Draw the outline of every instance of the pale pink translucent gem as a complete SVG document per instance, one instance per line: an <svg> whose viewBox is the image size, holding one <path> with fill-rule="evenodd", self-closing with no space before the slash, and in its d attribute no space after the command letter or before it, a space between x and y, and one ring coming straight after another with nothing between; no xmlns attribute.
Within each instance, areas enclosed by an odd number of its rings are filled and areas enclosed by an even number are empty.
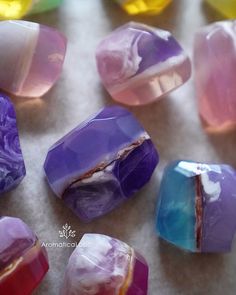
<svg viewBox="0 0 236 295"><path fill-rule="evenodd" d="M61 33L54 29L34 23L25 21L4 21L0 23L0 40L4 40L4 42L0 42L0 88L14 95L28 97L39 97L45 94L54 84L58 79L61 72L66 51L66 39Z"/></svg>
<svg viewBox="0 0 236 295"><path fill-rule="evenodd" d="M195 40L194 52L195 74L195 82L199 105L199 112L204 122L208 127L216 130L231 127L236 123L236 21L224 21L222 22L217 22L203 28L195 34Z"/></svg>
<svg viewBox="0 0 236 295"><path fill-rule="evenodd" d="M114 31L99 43L96 52L97 68L104 86L110 94L116 101L129 105L140 105L150 103L160 98L185 83L189 78L191 74L191 66L189 58L178 43L169 32L139 23L130 22Z"/></svg>

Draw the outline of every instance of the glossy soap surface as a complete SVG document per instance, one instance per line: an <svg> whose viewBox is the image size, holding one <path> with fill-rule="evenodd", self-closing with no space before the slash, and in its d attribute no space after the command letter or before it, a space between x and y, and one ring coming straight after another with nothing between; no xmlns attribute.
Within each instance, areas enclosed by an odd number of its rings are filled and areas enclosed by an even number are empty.
<svg viewBox="0 0 236 295"><path fill-rule="evenodd" d="M3 19L15 19L20 18L27 13L29 9L31 6L32 0L0 0L0 20Z"/></svg>
<svg viewBox="0 0 236 295"><path fill-rule="evenodd" d="M164 95L180 86L189 79L191 72L191 65L188 57L179 44L169 32L137 23L132 22L120 27L114 31L99 43L96 52L97 68L103 84L112 97L119 102L129 105L140 105L150 103L160 98Z"/></svg>
<svg viewBox="0 0 236 295"><path fill-rule="evenodd" d="M17 186L22 180L26 174L24 161L20 145L18 132L16 120L16 114L13 105L8 97L4 94L0 94L0 193L3 193L9 191Z"/></svg>
<svg viewBox="0 0 236 295"><path fill-rule="evenodd" d="M160 188L157 215L157 230L160 236L167 241L179 247L192 252L229 252L231 249L231 245L236 229L236 220L235 216L236 204L236 200L235 196L236 192L235 184L236 178L236 171L228 165L211 165L186 161L178 161L171 164L166 168Z"/></svg>
<svg viewBox="0 0 236 295"><path fill-rule="evenodd" d="M45 162L44 167L49 184L57 196L61 197L70 208L83 220L88 221L109 212L132 195L148 182L158 162L158 154L149 136L138 122L127 109L119 107L107 107L102 110L81 124L52 146L49 151Z"/></svg>
<svg viewBox="0 0 236 295"><path fill-rule="evenodd" d="M207 4L208 3L214 8L221 14L228 18L236 18L236 1L234 0L206 0Z"/></svg>
<svg viewBox="0 0 236 295"><path fill-rule="evenodd" d="M171 2L171 0L117 0L117 1L129 14L134 15L141 13L152 14L158 14L162 12Z"/></svg>
<svg viewBox="0 0 236 295"><path fill-rule="evenodd" d="M48 260L46 250L40 244L36 236L26 224L18 218L8 217L1 217L0 220L0 288L1 294L14 295L30 295L40 282L48 270Z"/></svg>
<svg viewBox="0 0 236 295"><path fill-rule="evenodd" d="M144 258L132 248L123 242L105 235L95 234L85 234L79 244L70 257L66 271L64 281L60 295L70 295L74 294L85 295L113 295L117 294L130 295L147 295L148 270L148 266Z"/></svg>
<svg viewBox="0 0 236 295"><path fill-rule="evenodd" d="M195 38L194 53L195 75L195 82L199 106L199 112L204 122L209 128L218 129L224 129L236 125L236 85L235 81L236 69L236 52L235 48L236 38L236 21L224 21L222 22L217 22L203 28L196 33Z"/></svg>
<svg viewBox="0 0 236 295"><path fill-rule="evenodd" d="M55 8L61 4L62 0L0 0L0 20L14 19L18 19L23 17L24 16L29 13L37 13L49 10Z"/></svg>
<svg viewBox="0 0 236 295"><path fill-rule="evenodd" d="M8 92L17 96L32 97L40 97L50 90L51 88L58 79L61 72L66 51L66 39L61 33L54 29L35 23L24 21L4 21L0 23L0 39L5 41L0 43L0 53L1 57L0 62L0 88ZM9 67L10 64L14 64L14 67Z"/></svg>

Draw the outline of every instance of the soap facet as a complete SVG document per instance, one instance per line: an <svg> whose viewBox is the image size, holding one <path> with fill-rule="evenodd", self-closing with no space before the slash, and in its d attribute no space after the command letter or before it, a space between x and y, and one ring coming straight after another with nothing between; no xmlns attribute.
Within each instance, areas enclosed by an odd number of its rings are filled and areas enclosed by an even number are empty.
<svg viewBox="0 0 236 295"><path fill-rule="evenodd" d="M67 206L73 210L82 220L88 221L105 214L110 211L129 198L148 182L158 162L158 154L149 136L139 123L128 110L120 107L106 107L74 129L51 147L48 152L44 166L47 179L52 189L57 196L63 199Z"/></svg>
<svg viewBox="0 0 236 295"><path fill-rule="evenodd" d="M70 295L74 294L83 295L91 294L96 295L111 295L115 294L130 295L147 295L148 283L148 266L144 258L136 251L122 241L100 234L85 234L79 244L70 257L66 271L63 284L60 295Z"/></svg>
<svg viewBox="0 0 236 295"><path fill-rule="evenodd" d="M170 0L116 0L121 6L128 14L134 15L142 13L147 14L158 14L162 12L172 1Z"/></svg>
<svg viewBox="0 0 236 295"><path fill-rule="evenodd" d="M158 201L157 218L157 230L160 237L174 245L183 249L193 252L209 252L222 253L230 251L232 242L236 229L236 218L235 214L236 206L236 172L231 166L225 165L211 165L186 161L177 161L172 163L166 168L161 185Z"/></svg>
<svg viewBox="0 0 236 295"><path fill-rule="evenodd" d="M96 52L97 67L102 82L109 93L117 101L129 105L141 105L153 102L185 83L189 78L191 74L191 65L188 57L179 44L169 32L138 23L130 22L114 31L99 43Z"/></svg>
<svg viewBox="0 0 236 295"><path fill-rule="evenodd" d="M7 192L14 188L21 182L24 177L26 173L24 161L23 156L21 150L18 132L16 120L16 114L13 105L8 97L4 94L0 94L0 194Z"/></svg>
<svg viewBox="0 0 236 295"><path fill-rule="evenodd" d="M59 32L52 28L35 23L24 21L4 21L0 23L0 39L5 41L0 43L0 88L16 96L33 97L40 97L50 90L58 79L62 70L62 68L66 51L66 38Z"/></svg>
<svg viewBox="0 0 236 295"><path fill-rule="evenodd" d="M216 11L228 18L236 18L236 1L234 0L206 0L206 2L210 4Z"/></svg>
<svg viewBox="0 0 236 295"><path fill-rule="evenodd" d="M236 36L236 21L224 21L214 23L200 29L195 35L194 50L195 80L196 90L198 98L199 112L202 119L207 128L214 130L224 130L235 126L236 122L236 85L235 81L236 69L236 52L235 48Z"/></svg>
<svg viewBox="0 0 236 295"><path fill-rule="evenodd" d="M0 288L1 294L12 295L30 295L42 280L49 268L47 254L45 248L41 246L36 236L26 224L21 219L10 217L1 217L0 220Z"/></svg>

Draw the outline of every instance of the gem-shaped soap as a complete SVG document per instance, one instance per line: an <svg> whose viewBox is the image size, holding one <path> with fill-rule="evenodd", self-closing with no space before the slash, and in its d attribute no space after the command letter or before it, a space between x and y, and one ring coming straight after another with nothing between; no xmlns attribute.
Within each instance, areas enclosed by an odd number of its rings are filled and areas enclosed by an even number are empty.
<svg viewBox="0 0 236 295"><path fill-rule="evenodd" d="M20 145L17 126L16 121L16 116L15 111L13 105L9 99L6 95L0 93L0 193L6 192L14 188L21 182L24 177L26 172L25 169L24 161L21 150Z"/></svg>
<svg viewBox="0 0 236 295"><path fill-rule="evenodd" d="M48 270L48 260L45 248L40 245L40 243L35 235L31 230L24 222L17 218L9 217L1 217L0 220L0 293L4 295L30 295L32 292L39 284Z"/></svg>
<svg viewBox="0 0 236 295"><path fill-rule="evenodd" d="M117 29L99 43L96 52L97 68L104 86L113 98L119 102L130 105L140 105L152 102L185 83L189 79L191 72L191 66L190 61L186 54L178 43L169 32L165 31L138 23L131 22Z"/></svg>
<svg viewBox="0 0 236 295"><path fill-rule="evenodd" d="M132 15L135 15L140 13L151 14L158 14L162 12L171 2L171 0L116 0L126 12Z"/></svg>
<svg viewBox="0 0 236 295"><path fill-rule="evenodd" d="M148 283L148 266L144 258L135 250L123 242L105 235L95 234L85 234L79 244L70 257L66 271L64 281L60 295L70 295L74 294L83 295L87 294L100 295L111 295L115 294L130 295L147 295Z"/></svg>
<svg viewBox="0 0 236 295"><path fill-rule="evenodd" d="M23 21L4 21L0 23L0 39L5 41L0 43L0 88L10 93L18 96L33 97L39 97L45 94L54 84L58 79L61 72L66 51L66 39L61 33L54 29L35 23Z"/></svg>
<svg viewBox="0 0 236 295"><path fill-rule="evenodd" d="M204 0L208 3L217 11L225 16L225 17L230 18L236 18L236 1L234 0Z"/></svg>
<svg viewBox="0 0 236 295"><path fill-rule="evenodd" d="M158 162L158 154L149 136L128 110L120 107L106 107L88 120L77 127L56 143L50 148L45 162L44 167L49 184L56 195L63 199L66 204L83 220L88 221L109 212L121 203L129 198L144 185L148 182Z"/></svg>
<svg viewBox="0 0 236 295"><path fill-rule="evenodd" d="M231 249L231 245L236 229L236 218L235 214L236 210L236 171L231 167L227 165L212 165L197 163L186 161L179 161L170 164L165 171L160 190L157 217L157 229L160 237L173 244L181 248L194 252L229 252Z"/></svg>
<svg viewBox="0 0 236 295"><path fill-rule="evenodd" d="M36 13L41 12L55 8L61 4L62 0L0 0L0 19L18 19L24 16L29 13Z"/></svg>
<svg viewBox="0 0 236 295"><path fill-rule="evenodd" d="M204 27L196 33L194 51L195 75L195 81L199 104L199 111L204 123L211 129L224 129L236 124L236 85L235 81L236 69L236 52L235 48L236 36L236 21L225 21L211 24L208 26Z"/></svg>

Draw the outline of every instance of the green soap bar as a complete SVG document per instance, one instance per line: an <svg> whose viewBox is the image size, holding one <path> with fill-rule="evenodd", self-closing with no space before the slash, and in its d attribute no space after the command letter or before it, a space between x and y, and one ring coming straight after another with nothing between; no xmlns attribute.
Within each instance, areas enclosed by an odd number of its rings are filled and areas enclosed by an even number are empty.
<svg viewBox="0 0 236 295"><path fill-rule="evenodd" d="M43 12L49 10L54 9L59 6L62 2L64 0L34 0L32 6L32 7L29 12L29 14L31 14Z"/></svg>

